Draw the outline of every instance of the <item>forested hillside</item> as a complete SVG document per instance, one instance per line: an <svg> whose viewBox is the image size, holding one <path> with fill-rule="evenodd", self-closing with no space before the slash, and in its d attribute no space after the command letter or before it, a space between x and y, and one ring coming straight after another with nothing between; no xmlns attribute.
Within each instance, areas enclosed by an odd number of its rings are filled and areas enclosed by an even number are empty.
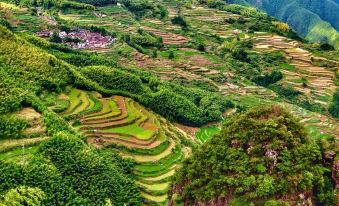
<svg viewBox="0 0 339 206"><path fill-rule="evenodd" d="M269 14L278 18L278 19L287 23L301 36L306 39L312 41L316 41L327 42L338 48L339 46L339 36L338 32L339 28L339 3L332 0L281 0L277 1L263 0L258 1L254 0L231 0L230 3L237 3L254 6L265 11Z"/></svg>
<svg viewBox="0 0 339 206"><path fill-rule="evenodd" d="M172 199L170 205L175 205L179 203L186 205L291 205L297 205L296 196L303 194L303 198L299 200L301 205L311 205L313 194L315 202L320 205L335 205L334 195L329 184L330 173L325 173L326 169L321 165L322 161L321 151L318 145L308 137L304 129L293 116L279 107L272 107L250 110L245 113L234 116L225 122L220 133L212 138L203 145L189 158L184 162L182 167L176 175L172 189Z"/></svg>

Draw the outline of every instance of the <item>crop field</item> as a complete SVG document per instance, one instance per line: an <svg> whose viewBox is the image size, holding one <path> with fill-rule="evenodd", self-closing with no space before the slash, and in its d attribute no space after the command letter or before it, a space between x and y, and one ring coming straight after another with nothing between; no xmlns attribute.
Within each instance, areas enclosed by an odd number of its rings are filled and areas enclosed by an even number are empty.
<svg viewBox="0 0 339 206"><path fill-rule="evenodd" d="M187 155L181 142L181 138L186 138L173 127L170 123L154 114L131 99L119 96L115 96L104 98L97 94L77 89L72 89L67 95L69 103L69 107L59 114L67 118L72 117L76 117L80 120L70 121L74 128L85 137L87 142L99 149L104 148L118 151L124 158L132 158L136 163L134 169L134 174L137 180L136 183L140 188L143 196L146 202L152 202L158 204L165 204L167 200L167 194L169 187L169 178L174 174L175 168L179 167L182 160Z"/></svg>
<svg viewBox="0 0 339 206"><path fill-rule="evenodd" d="M89 26L93 25L95 26L99 26L108 30L112 32L123 32L131 31L135 32L138 24L132 16L124 8L114 5L107 6L98 8L98 11L89 11L84 13L80 13L75 10L72 10L62 14L60 14L60 17L65 20L75 22L80 25Z"/></svg>
<svg viewBox="0 0 339 206"><path fill-rule="evenodd" d="M25 128L22 132L21 136L17 137L8 137L4 139L0 139L0 160L9 161L13 161L18 163L22 163L22 160L28 160L31 154L34 154L39 144L50 139L50 138L47 134L41 114L37 112L32 108L24 108L14 114L10 114L10 116L20 119L26 122Z"/></svg>
<svg viewBox="0 0 339 206"><path fill-rule="evenodd" d="M291 40L287 38L275 35L264 35L259 35L253 38L257 42L254 47L259 50L268 50L275 51L273 50L283 51L290 64L293 68L289 67L284 70L285 77L284 82L289 85L298 90L307 94L318 102L322 104L327 105L329 100L336 88L334 81L335 72L325 67L316 66L312 61L312 54L309 52L299 47L298 42ZM304 79L304 84L299 80Z"/></svg>
<svg viewBox="0 0 339 206"><path fill-rule="evenodd" d="M199 128L201 129L197 132L196 137L203 143L205 142L213 136L219 133L221 129L216 126L207 126L209 127L205 127Z"/></svg>
<svg viewBox="0 0 339 206"><path fill-rule="evenodd" d="M39 16L35 15L31 15L31 11L25 8L18 7L12 4L8 4L3 2L0 2L0 17L2 17L8 20L8 21L12 26L14 31L19 32L35 32L48 29L55 28L55 24L53 20L45 15L46 14L42 14Z"/></svg>

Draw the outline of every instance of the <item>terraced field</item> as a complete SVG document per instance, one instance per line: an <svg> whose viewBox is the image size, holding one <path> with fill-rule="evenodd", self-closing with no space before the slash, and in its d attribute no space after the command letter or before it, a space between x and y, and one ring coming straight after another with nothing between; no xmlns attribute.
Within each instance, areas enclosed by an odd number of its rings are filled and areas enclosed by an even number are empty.
<svg viewBox="0 0 339 206"><path fill-rule="evenodd" d="M220 132L220 128L216 126L210 126L201 128L200 129L197 133L196 136L203 144L205 142L213 136L219 133Z"/></svg>
<svg viewBox="0 0 339 206"><path fill-rule="evenodd" d="M70 103L68 108L60 114L68 119L78 119L70 121L74 128L85 137L87 142L97 148L108 148L115 149L125 158L131 158L135 160L136 164L134 170L134 174L136 178L136 184L139 185L146 203L155 203L161 205L165 204L167 200L167 194L171 177L179 166L184 157L190 154L191 149L186 145L182 144L182 139L187 137L164 119L147 110L139 104L131 99L119 96L114 96L105 98L96 93L83 91L77 89L73 89L67 95Z"/></svg>
<svg viewBox="0 0 339 206"><path fill-rule="evenodd" d="M18 138L10 137L6 139L0 139L0 160L10 161L14 161L18 163L23 163L30 158L32 154L36 151L37 147L41 142L46 141L50 138L47 134L41 114L37 112L32 108L24 108L19 111L11 115L17 118L24 120L27 124L25 129L23 130L22 135Z"/></svg>
<svg viewBox="0 0 339 206"><path fill-rule="evenodd" d="M260 51L263 50L267 50L271 51L276 50L284 52L286 58L293 67L293 70L283 70L285 77L284 82L289 85L315 99L318 103L326 105L331 97L336 88L334 81L335 72L333 72L339 68L330 68L315 66L312 60L312 54L309 52L299 47L299 43L290 39L276 35L266 34L260 34L253 38L256 43L255 48Z"/></svg>

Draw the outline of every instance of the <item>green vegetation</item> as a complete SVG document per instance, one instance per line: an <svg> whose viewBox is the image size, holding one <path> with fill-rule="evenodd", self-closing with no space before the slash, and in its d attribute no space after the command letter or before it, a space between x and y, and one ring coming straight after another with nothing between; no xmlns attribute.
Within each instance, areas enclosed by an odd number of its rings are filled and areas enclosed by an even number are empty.
<svg viewBox="0 0 339 206"><path fill-rule="evenodd" d="M210 139L212 137L220 132L220 128L219 128L215 126L209 126L207 127L203 127L197 132L196 137L203 143Z"/></svg>
<svg viewBox="0 0 339 206"><path fill-rule="evenodd" d="M109 4L113 4L117 3L117 0L76 0L82 3L90 4L96 6L103 6Z"/></svg>
<svg viewBox="0 0 339 206"><path fill-rule="evenodd" d="M96 89L101 92L106 88L105 92L112 94L123 94L135 98L143 104L168 118L192 125L200 125L210 121L220 120L221 112L231 105L224 97L197 89L189 89L179 86L175 86L173 90L171 86L163 83L151 74L130 70L128 76L126 72L115 69L100 67L94 67L81 70L83 76L74 68L60 60L43 52L39 49L31 46L2 27L2 31L1 35L4 36L3 48L7 48L9 43L20 42L10 49L6 49L2 50L3 58L3 63L10 60L13 55L21 52L23 55L17 58L15 64L4 65L1 69L4 73L2 82L4 89L7 94L0 97L5 99L2 100L0 110L4 112L16 110L25 99L30 95L34 95L43 89L55 89L58 91L73 79L76 78L76 85L92 89ZM31 76L38 78L36 82L32 82L28 88L26 83ZM40 58L27 70L22 70L35 61L34 58ZM27 73L27 75L16 75L15 71L21 71ZM106 73L110 71L116 71L116 76ZM121 84L111 84L111 80L121 82ZM213 103L211 104L200 104L200 101ZM24 54L27 50L31 51L29 56ZM14 83L13 77L21 80ZM23 90L20 95L16 94L19 90ZM20 98L18 98L26 93L30 94ZM126 87L133 90L125 91ZM166 109L171 108L170 114ZM191 100L188 96L196 98ZM159 105L166 105L165 109L163 106L159 107ZM91 80L84 78L86 77L91 78ZM105 78L110 78L108 82ZM190 112L186 108L190 108ZM127 84L132 86L126 86Z"/></svg>
<svg viewBox="0 0 339 206"><path fill-rule="evenodd" d="M0 2L0 128L0 204L13 198L13 204L58 205L132 205L203 204L214 200L221 205L294 205L310 201L317 205L333 205L337 147L338 122L329 115L335 113L338 98L335 92L338 86L337 53L331 45L325 43L307 44L295 34L289 26L253 8L228 3L218 0L160 0L142 0L16 1ZM290 111L300 119L296 119L285 111ZM107 40L108 35L113 42L101 44ZM64 37L64 32L76 36ZM304 200L298 194L304 194ZM252 107L263 107L257 110Z"/></svg>
<svg viewBox="0 0 339 206"><path fill-rule="evenodd" d="M21 187L9 190L4 196L0 204L0 205L5 206L25 205L30 206L41 206L45 195L43 191L41 189L37 188L26 188L21 186Z"/></svg>
<svg viewBox="0 0 339 206"><path fill-rule="evenodd" d="M172 24L176 24L181 26L181 27L185 29L186 27L187 29L188 25L184 18L181 16L176 16L171 19Z"/></svg>
<svg viewBox="0 0 339 206"><path fill-rule="evenodd" d="M331 104L328 109L328 110L333 117L338 118L339 118L339 91L336 91L333 95L333 99Z"/></svg>
<svg viewBox="0 0 339 206"><path fill-rule="evenodd" d="M76 89L71 89L67 96L70 101L69 107L65 111L60 114L67 118L73 126L74 132L80 133L87 142L98 148L104 148L98 151L100 155L108 159L113 155L115 159L120 157L116 154L120 154L124 157L134 159L126 162L121 160L117 164L122 168L121 172L130 172L127 175L135 178L144 198L146 202L164 203L166 199L170 178L174 173L174 168L182 161L185 156L183 145L193 145L187 137L180 134L166 121L161 119L138 104L130 99L119 96L115 96L107 98L103 98L96 96L90 96L84 91ZM97 111L92 110L96 107L94 102L100 105Z"/></svg>
<svg viewBox="0 0 339 206"><path fill-rule="evenodd" d="M269 74L266 74L262 76L260 76L256 77L252 80L256 83L261 86L267 87L268 86L277 82L283 78L283 76L281 72L277 71L273 71Z"/></svg>
<svg viewBox="0 0 339 206"><path fill-rule="evenodd" d="M191 157L184 161L183 166L177 174L174 183L173 191L178 193L179 197L174 201L207 202L216 199L220 201L227 202L237 197L258 205L271 205L271 199L278 198L277 194L283 195L288 194L292 196L296 192L311 191L319 181L323 181L323 174L324 168L321 164L322 155L319 146L308 138L303 127L296 118L278 106L252 109L245 113L238 114L226 121L220 133L212 138L193 153Z"/></svg>
<svg viewBox="0 0 339 206"><path fill-rule="evenodd" d="M290 25L301 37L305 38L310 41L314 42L318 42L329 43L338 49L339 43L339 35L337 31L339 27L338 22L338 18L336 15L332 15L339 9L339 5L335 2L328 0L323 1L317 0L310 2L306 2L301 0L293 1L286 1L282 0L273 2L273 3L267 0L262 1L261 4L257 4L255 0L231 0L226 2L245 4L255 6L265 11L269 14L274 16Z"/></svg>
<svg viewBox="0 0 339 206"><path fill-rule="evenodd" d="M133 182L117 169L120 159L105 158L98 155L96 151L92 149L81 140L75 136L64 132L57 135L49 141L44 143L40 146L36 156L31 157L25 164L17 164L13 162L9 162L1 161L1 174L0 172L1 179L7 181L0 181L0 187L1 193L7 192L12 193L9 190L21 185L28 187L35 187L41 189L45 194L43 201L44 206L53 204L60 205L74 204L89 205L102 205L109 200L114 204L120 205L126 203L133 205L140 205L141 199L139 195L138 190L134 185Z"/></svg>
<svg viewBox="0 0 339 206"><path fill-rule="evenodd" d="M167 9L163 6L160 4L156 3L156 1L148 0L121 0L120 2L126 7L127 7L128 10L136 15L136 17L148 16L149 17L156 17L162 19L166 17L167 17L168 13Z"/></svg>
<svg viewBox="0 0 339 206"><path fill-rule="evenodd" d="M0 116L0 139L16 138L20 138L22 136L22 132L25 128L27 125L27 124L24 120L18 119L14 117L6 116Z"/></svg>

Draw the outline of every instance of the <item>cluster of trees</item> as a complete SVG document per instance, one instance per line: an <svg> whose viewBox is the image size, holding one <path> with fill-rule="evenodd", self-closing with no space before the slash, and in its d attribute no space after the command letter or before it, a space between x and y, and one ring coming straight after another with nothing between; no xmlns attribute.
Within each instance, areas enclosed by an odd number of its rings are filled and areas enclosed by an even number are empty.
<svg viewBox="0 0 339 206"><path fill-rule="evenodd" d="M339 91L336 91L333 95L332 103L330 105L328 109L329 112L333 117L338 118L339 118Z"/></svg>
<svg viewBox="0 0 339 206"><path fill-rule="evenodd" d="M299 39L298 35L291 30L288 25L277 21L276 19L261 12L254 8L235 4L227 4L226 1L214 0L201 0L200 3L205 4L212 8L216 8L222 10L241 15L241 18L237 19L226 19L227 22L233 24L240 29L244 30L248 30L250 32L260 31L276 33L290 38ZM242 17L248 17L253 19L247 20ZM232 3L234 1L227 1Z"/></svg>
<svg viewBox="0 0 339 206"><path fill-rule="evenodd" d="M39 188L29 187L19 186L19 187L12 189L9 190L0 200L0 206L11 206L18 205L37 206L41 206L45 196L44 192L40 189Z"/></svg>
<svg viewBox="0 0 339 206"><path fill-rule="evenodd" d="M123 4L129 11L135 14L137 18L139 18L143 16L154 17L162 19L166 18L168 16L168 12L166 8L162 5L156 2L157 1L145 0L120 0L119 2Z"/></svg>
<svg viewBox="0 0 339 206"><path fill-rule="evenodd" d="M235 38L224 41L218 49L218 52L221 57L227 59L236 73L260 85L265 86L258 82L264 81L264 77L266 74L265 81L269 80L268 74L263 73L269 68L278 69L282 63L286 63L286 60L281 52L257 53L250 50L253 48L253 42L250 40L244 40L240 38ZM274 78L270 80L270 84L274 83L278 81L283 77L277 71L272 74Z"/></svg>
<svg viewBox="0 0 339 206"><path fill-rule="evenodd" d="M281 72L275 70L270 73L266 73L266 74L255 77L251 80L253 81L257 84L261 86L267 87L268 86L277 82L283 78L283 76Z"/></svg>
<svg viewBox="0 0 339 206"><path fill-rule="evenodd" d="M169 119L190 125L198 126L207 123L207 122L220 120L222 112L226 109L234 106L232 102L217 94L203 90L184 87L176 84L162 82L156 77L148 72L144 72L132 69L123 69L111 68L99 66L83 68L81 71L87 80L78 83L79 86L87 88L92 84L88 81L94 82L100 86L99 92L110 94L118 94L130 97L138 101L147 107Z"/></svg>
<svg viewBox="0 0 339 206"><path fill-rule="evenodd" d="M137 34L126 34L123 38L126 43L131 46L143 53L147 53L144 48L154 47L159 48L163 47L163 42L162 38L155 35L140 28L139 28Z"/></svg>
<svg viewBox="0 0 339 206"><path fill-rule="evenodd" d="M0 194L4 194L3 199L7 199L20 191L23 198L15 201L24 201L33 196L38 197L34 200L44 205L104 205L109 202L113 205L141 205L142 201L139 190L130 178L123 172L120 166L125 164L121 158L113 158L116 156L101 156L94 150L77 137L65 132L61 132L53 138L39 146L38 153L32 157L24 164L18 164L14 162L8 162L0 161ZM18 185L26 188L18 187Z"/></svg>
<svg viewBox="0 0 339 206"><path fill-rule="evenodd" d="M22 131L26 128L27 124L25 121L11 116L0 116L0 141L1 139L14 138L20 138L22 135Z"/></svg>
<svg viewBox="0 0 339 206"><path fill-rule="evenodd" d="M328 191L324 186L327 177L324 177L325 168L322 164L322 154L319 146L308 137L303 127L297 119L280 107L276 106L268 106L266 107L252 109L244 113L237 114L225 122L220 133L212 138L194 152L183 164L174 179L173 191L178 193L172 196L172 201L192 203L196 202L225 201L223 205L227 205L231 202L241 199L244 205L282 205L284 199L291 201L301 193L312 194L312 190L321 187L315 195L326 196L331 204L325 205L334 205L333 187Z"/></svg>
<svg viewBox="0 0 339 206"><path fill-rule="evenodd" d="M116 4L117 2L117 0L75 0L78 2L92 5L97 6L102 6L110 4Z"/></svg>
<svg viewBox="0 0 339 206"><path fill-rule="evenodd" d="M116 3L116 0L74 0L76 1L69 0L71 1L65 0L60 1L56 0L15 0L15 4L18 5L22 5L26 7L31 8L33 16L37 14L37 7L40 7L46 10L52 11L54 10L55 11L60 10L65 11L68 9L78 9L91 10L95 10L95 6L101 6L109 4Z"/></svg>
<svg viewBox="0 0 339 206"><path fill-rule="evenodd" d="M285 86L281 84L275 84L268 87L280 95L286 98L287 99L291 100L298 96L299 95L303 93L299 91L294 89L293 87L289 86Z"/></svg>
<svg viewBox="0 0 339 206"><path fill-rule="evenodd" d="M186 21L183 16L176 16L171 19L172 24L180 25L183 29L185 29L189 26L188 25Z"/></svg>
<svg viewBox="0 0 339 206"><path fill-rule="evenodd" d="M63 11L67 10L68 9L78 9L91 10L95 10L95 6L92 6L97 4L90 3L94 1L86 1L88 0L82 1L82 0L78 2L72 1L61 1L59 8ZM98 5L102 5L100 4L101 3L105 4L104 1L95 1L96 3L100 3L98 4ZM84 3L79 3L82 2Z"/></svg>
<svg viewBox="0 0 339 206"><path fill-rule="evenodd" d="M142 81L138 76L116 69L108 67L100 66L94 66L90 67L86 67L81 70L82 74L87 78L98 83L101 86L108 89L113 90L118 90L131 93L132 94L140 95L146 92L146 89Z"/></svg>

